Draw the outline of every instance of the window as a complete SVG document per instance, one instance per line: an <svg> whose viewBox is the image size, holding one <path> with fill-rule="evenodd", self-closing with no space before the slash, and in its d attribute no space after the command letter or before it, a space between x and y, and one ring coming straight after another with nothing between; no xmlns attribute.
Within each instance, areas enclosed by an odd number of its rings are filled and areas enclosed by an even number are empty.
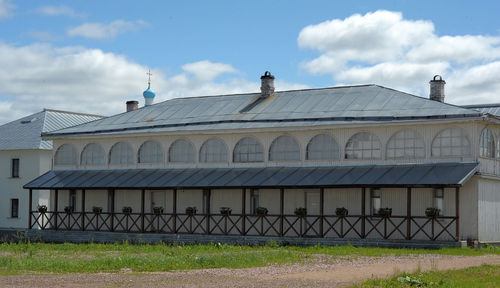
<svg viewBox="0 0 500 288"><path fill-rule="evenodd" d="M275 139L271 145L269 151L269 161L300 161L300 147L296 140L292 136L283 135Z"/></svg>
<svg viewBox="0 0 500 288"><path fill-rule="evenodd" d="M257 189L250 189L250 210L252 214L256 214L257 212L256 210L259 206L259 190Z"/></svg>
<svg viewBox="0 0 500 288"><path fill-rule="evenodd" d="M138 162L141 163L161 163L164 161L163 152L161 145L161 144L156 141L147 141L143 143L139 149L138 156Z"/></svg>
<svg viewBox="0 0 500 288"><path fill-rule="evenodd" d="M371 133L367 132L359 132L351 137L348 141L346 145L345 152L345 159L381 159L381 145L379 140L377 136Z"/></svg>
<svg viewBox="0 0 500 288"><path fill-rule="evenodd" d="M320 134L313 137L309 142L307 146L306 153L306 160L339 160L339 147L337 143L334 138L328 135L324 134Z"/></svg>
<svg viewBox="0 0 500 288"><path fill-rule="evenodd" d="M169 162L191 163L195 162L195 151L193 145L187 140L183 139L179 139L174 142L170 147L169 152Z"/></svg>
<svg viewBox="0 0 500 288"><path fill-rule="evenodd" d="M370 201L371 215L375 216L379 214L379 211L381 207L381 194L380 189L373 189L371 190Z"/></svg>
<svg viewBox="0 0 500 288"><path fill-rule="evenodd" d="M207 211L207 200L209 196L210 198L210 191L207 189L203 189L203 193L202 198L203 198L202 209L202 213L205 214L209 214L210 211Z"/></svg>
<svg viewBox="0 0 500 288"><path fill-rule="evenodd" d="M11 177L14 178L18 178L19 176L19 159L17 158L13 158L11 162Z"/></svg>
<svg viewBox="0 0 500 288"><path fill-rule="evenodd" d="M71 207L71 211L76 211L76 191L74 190L70 190L69 199L68 207L69 206Z"/></svg>
<svg viewBox="0 0 500 288"><path fill-rule="evenodd" d="M264 162L264 157L263 148L260 142L256 139L252 137L245 137L238 141L238 142L235 146L233 153L233 162L241 163L258 162Z"/></svg>
<svg viewBox="0 0 500 288"><path fill-rule="evenodd" d="M434 200L433 207L439 209L440 211L440 215L443 215L443 205L444 193L444 189L442 188L435 188L433 194L434 192Z"/></svg>
<svg viewBox="0 0 500 288"><path fill-rule="evenodd" d="M119 142L115 144L114 144L110 150L109 160L109 164L131 164L134 162L133 157L133 151L130 145L126 142Z"/></svg>
<svg viewBox="0 0 500 288"><path fill-rule="evenodd" d="M201 145L199 160L201 162L210 162L221 163L228 162L227 157L227 149L225 143L221 139L215 138L211 138L204 142L202 146Z"/></svg>
<svg viewBox="0 0 500 288"><path fill-rule="evenodd" d="M113 208L114 202L114 190L109 189L107 195L107 212L111 212L115 210Z"/></svg>
<svg viewBox="0 0 500 288"><path fill-rule="evenodd" d="M480 156L484 157L493 158L495 157L495 142L494 137L492 131L487 128L485 128L482 133L480 139Z"/></svg>
<svg viewBox="0 0 500 288"><path fill-rule="evenodd" d="M434 139L432 145L432 156L439 156L443 157L456 156L463 156L470 155L471 151L470 143L465 133L462 129L458 128L447 128L439 133Z"/></svg>
<svg viewBox="0 0 500 288"><path fill-rule="evenodd" d="M424 142L420 136L414 131L410 129L404 129L394 134L390 139L387 145L387 158L421 158L425 157L425 153Z"/></svg>
<svg viewBox="0 0 500 288"><path fill-rule="evenodd" d="M101 145L95 143L91 143L84 147L81 157L81 165L103 165L105 162L104 157L105 159L105 154L104 150Z"/></svg>
<svg viewBox="0 0 500 288"><path fill-rule="evenodd" d="M76 151L73 145L71 144L64 144L60 146L59 147L56 152L54 158L54 164L57 165L75 165L77 161L76 158Z"/></svg>
<svg viewBox="0 0 500 288"><path fill-rule="evenodd" d="M19 199L11 199L11 218L18 218L19 216Z"/></svg>

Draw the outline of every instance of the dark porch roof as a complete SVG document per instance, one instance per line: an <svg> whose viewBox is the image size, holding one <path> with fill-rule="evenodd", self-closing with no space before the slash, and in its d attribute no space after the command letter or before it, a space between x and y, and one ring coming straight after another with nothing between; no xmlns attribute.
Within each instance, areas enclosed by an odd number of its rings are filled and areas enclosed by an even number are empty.
<svg viewBox="0 0 500 288"><path fill-rule="evenodd" d="M401 165L338 166L322 167L276 167L254 168L204 168L170 169L87 170L52 170L25 185L26 189L131 189L198 188L264 188L323 187L456 187L461 186L477 171L478 163L444 163Z"/></svg>

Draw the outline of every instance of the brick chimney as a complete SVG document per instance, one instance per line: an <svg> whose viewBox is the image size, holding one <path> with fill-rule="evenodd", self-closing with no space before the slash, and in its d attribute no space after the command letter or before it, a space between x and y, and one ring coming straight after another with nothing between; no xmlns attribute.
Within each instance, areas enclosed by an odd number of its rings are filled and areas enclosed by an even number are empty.
<svg viewBox="0 0 500 288"><path fill-rule="evenodd" d="M429 95L430 100L432 100L440 102L444 102L445 96L445 86L446 82L444 81L440 75L435 75L431 81L429 82L430 84L430 97Z"/></svg>
<svg viewBox="0 0 500 288"><path fill-rule="evenodd" d="M127 101L126 104L126 111L128 112L138 109L139 102L134 100L130 101Z"/></svg>
<svg viewBox="0 0 500 288"><path fill-rule="evenodd" d="M270 95L274 93L275 89L274 85L274 81L275 77L268 71L267 70L263 76L261 76L261 98L266 98L270 96Z"/></svg>

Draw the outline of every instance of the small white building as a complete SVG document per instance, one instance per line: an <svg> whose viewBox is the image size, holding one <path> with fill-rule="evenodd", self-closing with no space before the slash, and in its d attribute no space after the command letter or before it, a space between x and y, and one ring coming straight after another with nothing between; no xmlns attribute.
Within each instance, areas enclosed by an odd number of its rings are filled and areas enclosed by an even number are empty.
<svg viewBox="0 0 500 288"><path fill-rule="evenodd" d="M28 195L23 187L27 182L43 174L52 169L52 141L42 140L41 134L103 118L99 116L45 109L42 111L0 126L0 228L28 228ZM33 194L32 206L45 205L50 206L49 199L49 190L40 190Z"/></svg>
<svg viewBox="0 0 500 288"><path fill-rule="evenodd" d="M274 76L267 72L262 78L261 93L174 99L136 109L128 102L128 112L90 123L43 134L44 139L53 141L54 169L24 186L32 192L51 188L53 197L52 208L47 211L30 210L30 228L95 231L158 233L186 233L258 236L451 241L472 239L486 242L500 240L500 162L499 157L500 117L478 110L444 103L444 81L438 76L431 81L430 100L376 85L366 85L274 92ZM154 95L149 86L144 95L151 105Z"/></svg>

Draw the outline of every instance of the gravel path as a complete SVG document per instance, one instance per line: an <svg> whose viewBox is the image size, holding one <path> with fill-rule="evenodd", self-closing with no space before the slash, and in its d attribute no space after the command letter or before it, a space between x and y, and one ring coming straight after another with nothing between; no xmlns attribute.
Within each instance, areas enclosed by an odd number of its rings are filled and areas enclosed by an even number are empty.
<svg viewBox="0 0 500 288"><path fill-rule="evenodd" d="M373 277L381 278L404 272L412 272L418 269L425 270L441 270L458 269L485 264L495 264L500 265L500 256L495 255L475 256L459 256L425 255L398 257L363 257L351 258L347 257L337 258L321 255L315 255L308 264L299 264L240 269L210 269L168 272L138 273L125 270L118 273L77 274L40 274L0 276L0 287L79 287L83 288L96 287L238 287L345 287Z"/></svg>

